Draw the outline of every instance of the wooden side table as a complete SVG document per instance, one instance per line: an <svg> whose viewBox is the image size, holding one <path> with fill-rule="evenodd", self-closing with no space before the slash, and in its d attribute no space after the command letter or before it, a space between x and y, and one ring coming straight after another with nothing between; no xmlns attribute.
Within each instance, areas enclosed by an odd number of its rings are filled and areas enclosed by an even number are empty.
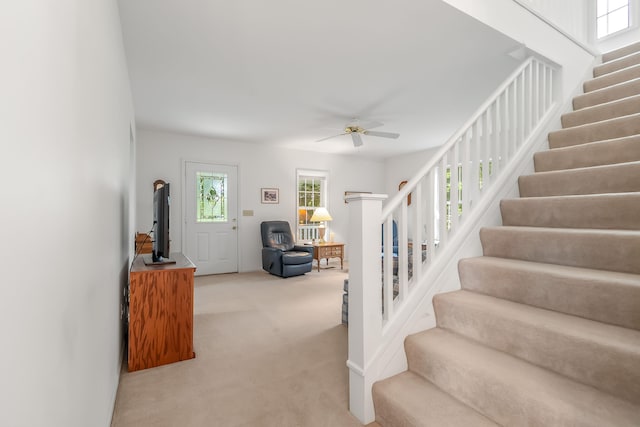
<svg viewBox="0 0 640 427"><path fill-rule="evenodd" d="M326 259L328 264L329 258L340 258L341 265L341 269L343 269L344 249L344 243L326 242L328 243L313 243L314 253L314 258L317 262L318 266L318 271L320 271L320 259Z"/></svg>

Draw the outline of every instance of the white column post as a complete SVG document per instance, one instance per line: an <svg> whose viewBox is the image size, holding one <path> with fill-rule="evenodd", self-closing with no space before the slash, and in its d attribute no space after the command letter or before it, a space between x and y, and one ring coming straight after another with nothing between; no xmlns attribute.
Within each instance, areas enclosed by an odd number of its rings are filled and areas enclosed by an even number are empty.
<svg viewBox="0 0 640 427"><path fill-rule="evenodd" d="M382 229L381 224L382 202L388 195L374 194L354 194L345 198L349 205L349 235L347 248L349 263L349 276L348 337L349 399L349 411L364 424L369 424L375 420L371 389L377 373L371 364L374 355L380 345L382 325L382 292L381 259Z"/></svg>

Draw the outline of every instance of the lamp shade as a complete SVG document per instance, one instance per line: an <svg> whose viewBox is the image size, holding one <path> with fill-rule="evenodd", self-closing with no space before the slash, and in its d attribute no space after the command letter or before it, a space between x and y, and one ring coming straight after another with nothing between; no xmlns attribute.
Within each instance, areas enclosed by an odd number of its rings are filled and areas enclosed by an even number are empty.
<svg viewBox="0 0 640 427"><path fill-rule="evenodd" d="M312 222L328 221L332 221L332 218L326 208L324 208L320 207L315 210L310 220Z"/></svg>

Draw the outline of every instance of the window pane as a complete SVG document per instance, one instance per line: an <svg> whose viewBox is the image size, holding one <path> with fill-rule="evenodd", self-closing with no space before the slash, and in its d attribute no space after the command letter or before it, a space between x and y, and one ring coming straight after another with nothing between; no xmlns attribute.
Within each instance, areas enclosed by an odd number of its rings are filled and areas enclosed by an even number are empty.
<svg viewBox="0 0 640 427"><path fill-rule="evenodd" d="M607 29L607 17L606 15L602 17L597 19L597 38L601 38L607 35L608 34Z"/></svg>
<svg viewBox="0 0 640 427"><path fill-rule="evenodd" d="M298 181L297 234L299 240L311 241L318 238L318 222L309 222L316 208L325 206L325 194L326 178L323 176L318 176L313 174L307 175L298 173Z"/></svg>
<svg viewBox="0 0 640 427"><path fill-rule="evenodd" d="M628 7L624 7L609 14L608 29L608 35L629 27Z"/></svg>
<svg viewBox="0 0 640 427"><path fill-rule="evenodd" d="M216 174L208 172L197 172L196 189L197 196L196 201L197 222L225 222L228 220L227 205L227 174Z"/></svg>
<svg viewBox="0 0 640 427"><path fill-rule="evenodd" d="M608 0L597 0L597 16L600 17L604 15L608 12Z"/></svg>
<svg viewBox="0 0 640 427"><path fill-rule="evenodd" d="M629 2L628 0L609 0L609 5L608 10L609 12L614 11L623 7L628 6Z"/></svg>

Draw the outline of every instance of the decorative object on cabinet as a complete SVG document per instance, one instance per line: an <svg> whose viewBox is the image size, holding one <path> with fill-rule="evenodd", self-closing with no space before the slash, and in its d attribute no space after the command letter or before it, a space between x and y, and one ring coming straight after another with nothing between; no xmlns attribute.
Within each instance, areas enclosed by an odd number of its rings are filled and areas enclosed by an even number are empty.
<svg viewBox="0 0 640 427"><path fill-rule="evenodd" d="M138 232L135 238L135 254L148 254L152 252L152 240L150 234L146 233L142 233Z"/></svg>
<svg viewBox="0 0 640 427"><path fill-rule="evenodd" d="M318 207L314 212L312 216L309 221L312 222L321 222L318 227L320 244L325 242L326 225L326 221L332 221L332 218L327 209L323 207Z"/></svg>
<svg viewBox="0 0 640 427"><path fill-rule="evenodd" d="M408 181L406 180L402 180L404 181L401 181L398 187L398 190L400 190L406 185ZM411 193L409 193L407 197L407 206L410 206L411 204Z"/></svg>
<svg viewBox="0 0 640 427"><path fill-rule="evenodd" d="M162 187L167 183L163 180L157 179L159 180L154 181L153 186L153 191L155 191Z"/></svg>

